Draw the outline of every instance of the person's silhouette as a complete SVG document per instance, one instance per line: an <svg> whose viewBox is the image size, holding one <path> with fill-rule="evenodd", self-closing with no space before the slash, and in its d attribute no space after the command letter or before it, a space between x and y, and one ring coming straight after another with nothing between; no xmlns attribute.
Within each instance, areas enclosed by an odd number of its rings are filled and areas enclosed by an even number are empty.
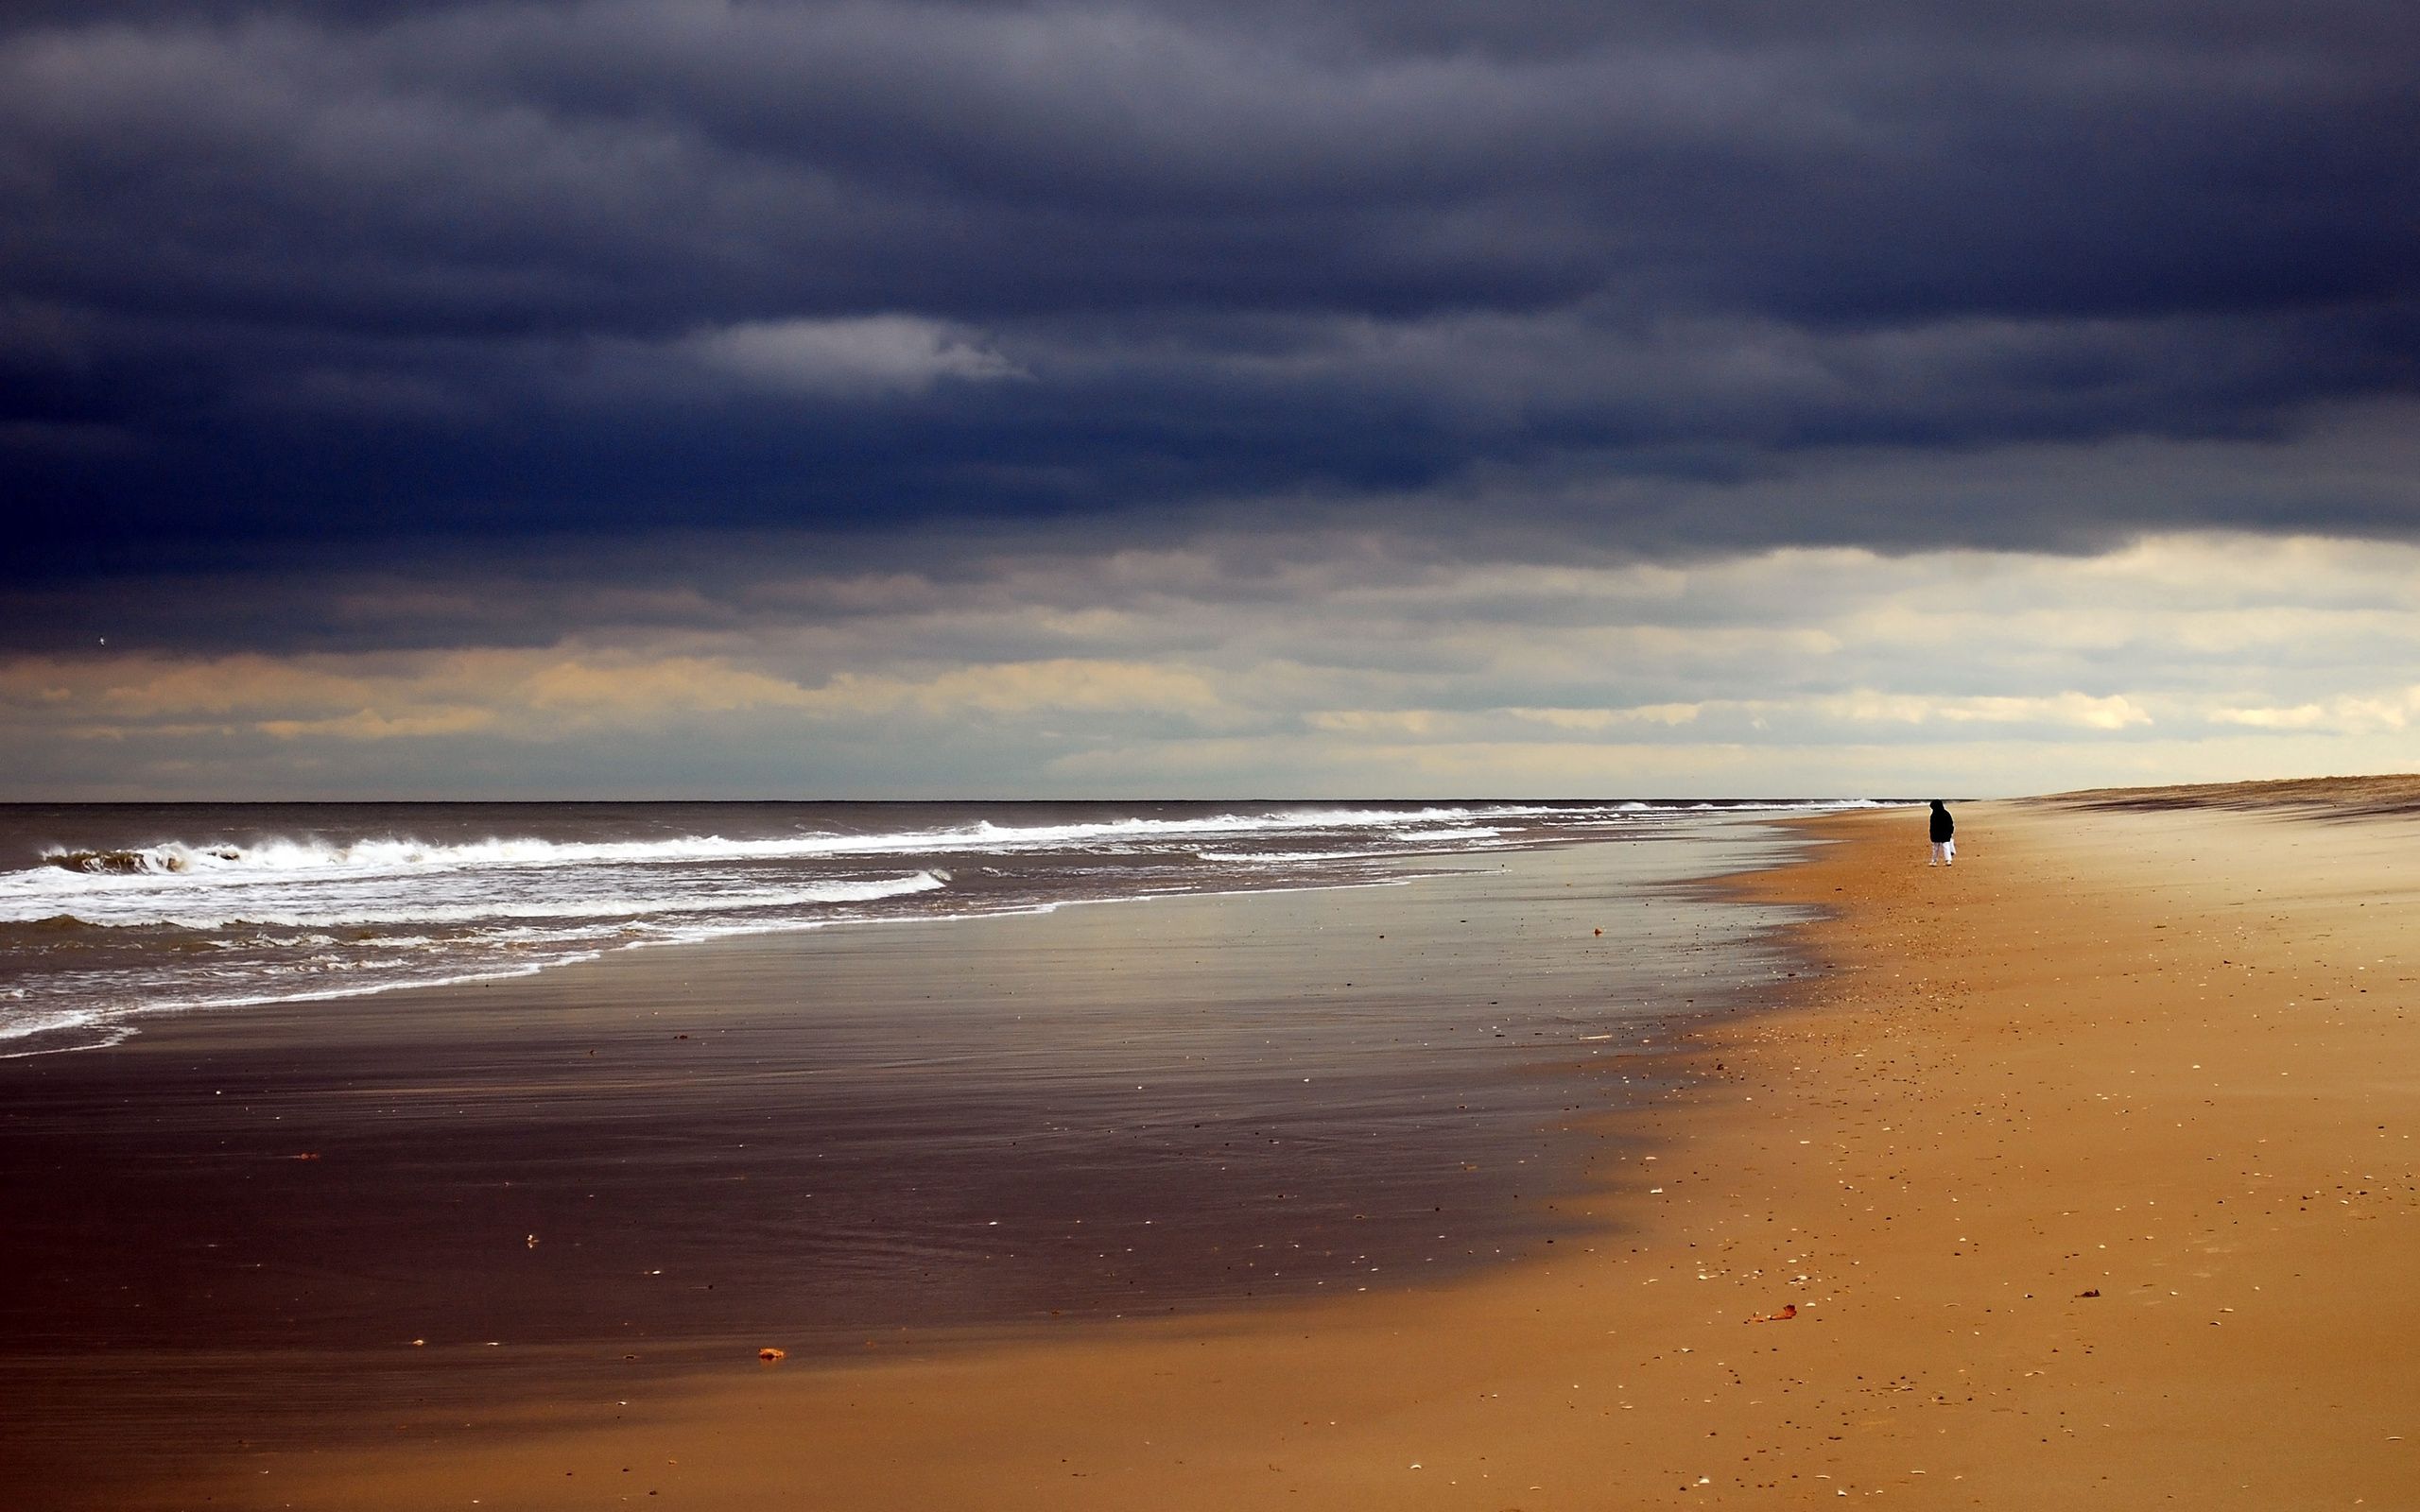
<svg viewBox="0 0 2420 1512"><path fill-rule="evenodd" d="M1929 826L1931 855L1928 865L1954 865L1955 851L1955 822L1942 800L1935 799L1930 802Z"/></svg>

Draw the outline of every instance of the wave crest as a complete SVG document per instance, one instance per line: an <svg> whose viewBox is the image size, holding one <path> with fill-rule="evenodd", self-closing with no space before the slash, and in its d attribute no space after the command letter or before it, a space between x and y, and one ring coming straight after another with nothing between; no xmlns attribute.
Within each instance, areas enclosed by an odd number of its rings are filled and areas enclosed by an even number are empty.
<svg viewBox="0 0 2420 1512"><path fill-rule="evenodd" d="M437 842L392 836L336 842L314 838L264 840L253 843L164 841L154 845L116 850L48 849L41 856L45 866L95 876L188 876L285 873L389 873L490 868L537 868L604 864L643 865L962 851L1026 850L1077 847L1099 841L1144 841L1219 834L1346 829L1394 831L1467 819L1473 812L1462 807L1416 810L1308 810L1169 818L1135 817L1032 826L1003 826L987 819L958 828L879 833L812 833L754 838L690 834L656 840L566 842L527 837L494 837L466 842Z"/></svg>
<svg viewBox="0 0 2420 1512"><path fill-rule="evenodd" d="M44 865L96 875L173 875L189 873L200 866L235 863L244 859L241 849L231 844L190 847L174 841L152 847L92 850L54 849L42 852Z"/></svg>

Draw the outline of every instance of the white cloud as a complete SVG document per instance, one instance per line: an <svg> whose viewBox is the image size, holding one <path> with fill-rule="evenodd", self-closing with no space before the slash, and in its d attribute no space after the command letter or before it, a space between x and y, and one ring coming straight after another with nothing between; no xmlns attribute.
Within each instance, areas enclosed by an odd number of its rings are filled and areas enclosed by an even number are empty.
<svg viewBox="0 0 2420 1512"><path fill-rule="evenodd" d="M1022 376L1020 369L976 333L955 324L905 314L888 314L856 318L748 322L694 334L683 345L701 364L765 388L820 394L843 394L874 391L921 392L942 380L994 381Z"/></svg>
<svg viewBox="0 0 2420 1512"><path fill-rule="evenodd" d="M1843 696L1814 699L1806 707L1852 722L1922 724L1934 721L1955 724L2051 724L2111 730L2152 723L2152 716L2131 698L2120 696L2096 696L2070 691L2041 696L1983 696L1942 697L1917 694L1890 694L1862 690ZM1786 706L1764 705L1764 713Z"/></svg>
<svg viewBox="0 0 2420 1512"><path fill-rule="evenodd" d="M2323 731L2352 735L2401 730L2420 720L2420 683L2398 690L2366 696L2351 696L2288 706L2223 706L2211 710L2209 717L2215 723L2274 730Z"/></svg>
<svg viewBox="0 0 2420 1512"><path fill-rule="evenodd" d="M1508 708L1502 712L1516 718L1567 730L1600 731L1626 723L1644 723L1666 726L1678 726L1695 721L1707 706L1703 703L1671 702L1618 709L1526 708Z"/></svg>

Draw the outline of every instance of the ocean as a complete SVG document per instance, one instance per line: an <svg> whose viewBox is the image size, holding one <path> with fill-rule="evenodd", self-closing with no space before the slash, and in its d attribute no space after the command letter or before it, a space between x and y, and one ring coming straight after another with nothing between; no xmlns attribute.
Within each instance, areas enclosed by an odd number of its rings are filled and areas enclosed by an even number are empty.
<svg viewBox="0 0 2420 1512"><path fill-rule="evenodd" d="M404 988L521 976L636 947L882 922L990 917L1178 895L1402 884L1492 854L1582 840L1673 838L1739 818L1862 805L1785 800L1712 802L1145 803L388 803L277 805L15 805L0 807L0 1057L101 1048L121 1042L156 1016L274 1003L339 1000Z"/></svg>

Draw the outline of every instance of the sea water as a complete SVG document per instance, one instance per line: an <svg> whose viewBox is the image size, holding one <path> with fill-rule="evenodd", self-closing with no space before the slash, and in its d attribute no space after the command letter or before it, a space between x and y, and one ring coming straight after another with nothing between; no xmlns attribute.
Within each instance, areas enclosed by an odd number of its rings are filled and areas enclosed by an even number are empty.
<svg viewBox="0 0 2420 1512"><path fill-rule="evenodd" d="M617 803L0 806L0 1057L104 1047L138 1031L146 1016L277 1002L337 1000L397 988L527 974L631 947L884 921L994 916L1168 895L1396 884L1492 852L1590 839L1656 836L1726 818L1859 805L1786 800L1716 802Z"/></svg>

